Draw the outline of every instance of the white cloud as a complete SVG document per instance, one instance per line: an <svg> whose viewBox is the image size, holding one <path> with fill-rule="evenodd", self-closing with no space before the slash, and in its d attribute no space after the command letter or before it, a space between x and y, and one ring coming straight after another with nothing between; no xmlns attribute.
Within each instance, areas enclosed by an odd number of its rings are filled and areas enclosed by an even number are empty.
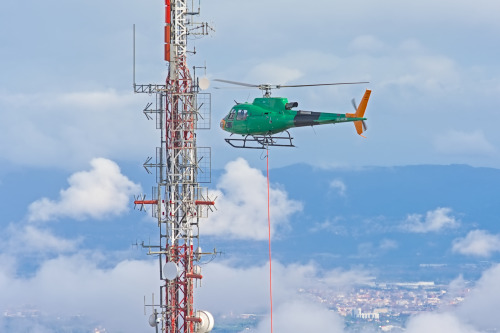
<svg viewBox="0 0 500 333"><path fill-rule="evenodd" d="M304 330L310 329L313 324L314 330L334 332L347 332L340 317L317 302L298 292L298 288L307 288L314 285L317 290L337 286L344 287L369 280L367 272L355 271L332 271L321 274L314 265L292 265L286 266L272 263L277 268L272 281L278 286L273 316L273 327L282 331L293 331L292 327L301 329L303 325L308 325ZM485 272L462 304L457 308L452 308L446 311L427 312L411 316L406 325L406 332L413 333L427 332L432 333L448 332L467 333L476 333L494 329L500 325L496 311L500 305L500 287L498 283L500 276L500 265L496 265ZM267 315L252 332L261 332L268 331L270 326L268 288L268 265L237 269L224 264L217 267L211 264L207 269L206 286L201 291L205 309L221 309L221 313L262 310L267 308ZM460 278L450 284L450 293L455 288L464 288L464 281ZM304 323L303 317L315 318ZM218 292L225 289L224 295ZM325 283L327 277L331 278Z"/></svg>
<svg viewBox="0 0 500 333"><path fill-rule="evenodd" d="M456 310L459 317L471 324L479 330L483 331L496 331L500 326L500 319L498 315L498 310L500 307L500 285L498 282L500 279L500 264L496 264L485 271L467 296L461 306Z"/></svg>
<svg viewBox="0 0 500 333"><path fill-rule="evenodd" d="M392 54L380 59L373 57L369 58L373 72L379 79L382 87L386 88L389 87L401 89L410 89L417 92L421 95L424 94L429 98L437 93L448 93L458 89L461 84L461 70L457 65L453 59L445 55L439 54L426 49L419 40L408 39L386 50ZM379 72L383 67L385 72Z"/></svg>
<svg viewBox="0 0 500 333"><path fill-rule="evenodd" d="M496 151L494 147L485 136L482 130L478 130L471 132L458 131L454 130L450 130L445 133L437 136L434 142L435 149L440 153L457 155L461 154L472 155L490 155Z"/></svg>
<svg viewBox="0 0 500 333"><path fill-rule="evenodd" d="M385 47L384 43L374 36L370 35L362 35L355 38L350 42L349 47L353 49L354 50L359 51L376 52L381 50Z"/></svg>
<svg viewBox="0 0 500 333"><path fill-rule="evenodd" d="M382 239L378 245L371 242L366 242L358 244L358 252L356 257L368 258L376 256L398 248L399 244L395 241L388 239Z"/></svg>
<svg viewBox="0 0 500 333"><path fill-rule="evenodd" d="M412 333L419 333L423 332L434 333L446 332L469 333L474 333L494 331L500 326L500 319L497 314L500 303L500 285L498 282L500 278L500 265L497 264L483 272L482 276L466 296L464 301L457 307L450 307L445 311L438 310L433 312L428 312L412 315L406 323L406 327L405 332ZM465 282L461 276L451 282L448 289L449 293L445 299L451 299L454 294L462 294L466 288Z"/></svg>
<svg viewBox="0 0 500 333"><path fill-rule="evenodd" d="M112 158L143 158L144 145L151 144L156 136L152 122L148 122L141 112L147 101L144 96L135 95L131 92L121 93L113 90L67 92L56 93L14 94L0 94L0 108L11 110L4 115L0 125L0 152L2 157L16 165L54 166L73 169L82 165L95 156L104 156Z"/></svg>
<svg viewBox="0 0 500 333"><path fill-rule="evenodd" d="M147 317L143 315L143 297L159 291L158 266L156 260L148 261L124 260L109 268L99 268L103 258L95 253L83 253L70 256L62 256L43 262L38 270L32 277L24 278L0 270L0 292L2 296L0 303L1 308L24 308L27 304L52 317L65 316L84 315L103 324L108 331L117 332L142 331L148 328Z"/></svg>
<svg viewBox="0 0 500 333"><path fill-rule="evenodd" d="M247 161L241 158L226 164L225 172L221 177L217 186L217 190L212 192L212 197L217 196L216 205L218 210L210 214L209 218L201 226L203 235L214 235L242 239L264 240L268 238L267 197L267 178L258 170L250 167ZM270 193L271 234L274 234L278 228L282 230L288 226L290 216L302 209L302 203L289 199L286 192L271 184Z"/></svg>
<svg viewBox="0 0 500 333"><path fill-rule="evenodd" d="M383 239L380 243L380 249L383 250L390 250L397 249L399 246L397 242L393 240L389 239Z"/></svg>
<svg viewBox="0 0 500 333"><path fill-rule="evenodd" d="M2 297L0 305L6 307L21 307L25 304L30 304L41 311L54 316L80 314L100 323L108 330L116 332L139 331L147 329L147 316L143 316L143 296L158 292L159 285L157 260L147 261L125 260L105 268L99 266L105 262L105 257L98 253L88 252L45 261L32 277L24 278L15 275L15 259L0 254L0 293ZM318 290L333 288L337 290L370 281L369 271L346 271L340 270L322 271L314 264L294 264L284 265L275 261L273 265L274 328L284 330L292 325L300 328L305 325L303 317L314 318L308 325L318 330L333 332L344 332L342 318L300 290L311 288ZM196 307L217 314L264 313L269 313L269 269L268 264L258 266L236 267L230 261L203 266L203 288L196 288ZM445 312L423 313L411 317L407 323L407 333L451 331L462 333L473 333L498 327L500 323L495 311L500 305L500 287L497 282L500 277L500 265L496 265L485 272L462 304ZM256 333L265 330L270 326L268 314L256 327ZM460 289L464 287L462 281L451 283Z"/></svg>
<svg viewBox="0 0 500 333"><path fill-rule="evenodd" d="M96 158L91 161L92 170L88 171L77 172L70 176L68 180L70 186L66 189L60 191L60 198L57 200L52 200L47 198L43 198L32 203L29 207L29 221L45 221L65 217L76 219L82 219L89 218L102 219L111 216L116 216L121 214L128 210L131 195L139 192L141 187L131 181L121 173L120 169L116 163L110 160L102 158Z"/></svg>
<svg viewBox="0 0 500 333"><path fill-rule="evenodd" d="M390 0L377 5L366 1L340 4L324 1L318 6L303 6L300 1L253 1L247 4L221 0L216 4L202 7L202 15L217 26L215 38L205 39L196 46L198 54L192 59L194 63L206 58L208 75L253 82L300 80L304 83L329 82L348 80L369 80L373 89L373 109L369 111L370 140L364 140L365 149L353 155L351 145L337 145L333 154L323 154L319 161L361 165L434 163L435 151L428 149L430 140L447 124L451 128L468 128L470 110L481 110L481 116L491 121L477 121L478 126L495 148L499 141L493 125L498 122L494 102L500 85L494 50L482 53L477 50L499 48L492 41L499 24L495 14L500 6L493 1L453 3L447 0L437 3L428 1L411 4ZM5 68L3 98L11 97L9 103L0 102L0 108L5 110L0 123L0 157L17 164L70 166L81 165L94 156L132 159L143 158L146 140L154 137L154 122L146 122L140 112L144 104L140 95L108 89L114 87L126 89L131 77L123 70L127 65L126 47L131 35L126 21L140 23L137 52L141 80L163 81L166 67L156 51L163 32L157 26L163 15L151 3L137 11L137 5L130 3L123 7L123 15L113 15L114 0L104 5L89 0L82 7L79 0L54 12L40 6L25 17L30 24L21 24L19 4L13 3L4 12L3 23L12 28L1 57ZM344 87L335 90L327 87L301 90L281 90L284 95L313 110L350 109L349 100L364 87ZM98 5L100 24L81 31L75 28L79 25L65 19L39 21L41 17L65 17L76 9L92 18ZM233 98L240 100L260 93L247 91L238 96L231 90L222 98L213 98L213 114L227 111ZM18 58L33 53L35 44L19 43L36 31L37 55L45 57L44 67ZM498 164L498 159L484 162L470 155L465 163ZM289 154L286 163L304 161L304 154ZM312 140L308 147L316 155L325 149ZM64 42L50 40L56 36L80 36ZM405 126L382 121L392 114L400 115L392 119ZM444 156L437 163L453 163L453 156ZM248 13L245 18L229 15L236 10ZM207 134L223 142L216 129ZM15 93L42 89L52 93ZM302 96L315 95L314 104ZM223 156L214 161L220 168L222 158L235 159ZM318 161L318 156L307 156L307 161ZM422 140L422 128L426 128L426 139ZM398 136L399 145L390 144ZM296 142L304 147L305 138ZM30 77L29 83L19 78ZM264 6L270 10L259 11ZM238 154L234 151L223 155Z"/></svg>
<svg viewBox="0 0 500 333"><path fill-rule="evenodd" d="M464 291L469 287L467 286L469 281L464 280L462 273L460 275L451 281L446 289L446 292L441 299L441 303L440 308L442 310L453 310L457 301L457 298L462 298L465 293Z"/></svg>
<svg viewBox="0 0 500 333"><path fill-rule="evenodd" d="M273 330L280 332L323 332L340 333L344 332L344 321L338 314L317 303L304 300L297 300L284 303L277 307L273 314ZM267 315L265 319L261 321L255 329L249 330L249 332L270 332L271 320L270 315Z"/></svg>
<svg viewBox="0 0 500 333"><path fill-rule="evenodd" d="M339 195L341 196L345 196L346 194L347 187L343 181L339 179L336 179L330 182L330 188L335 189L337 190Z"/></svg>
<svg viewBox="0 0 500 333"><path fill-rule="evenodd" d="M285 84L300 78L304 75L302 72L294 66L294 67L272 62L267 63L262 63L257 65L250 71L249 78L254 84L266 83L277 84Z"/></svg>
<svg viewBox="0 0 500 333"><path fill-rule="evenodd" d="M412 214L408 216L402 227L406 230L417 233L437 232L443 229L450 228L454 228L458 227L459 223L456 218L450 215L452 211L450 208L443 207L445 208L438 208L432 211L427 212L424 220L422 214Z"/></svg>
<svg viewBox="0 0 500 333"><path fill-rule="evenodd" d="M358 285L362 285L372 283L374 278L369 271L361 269L357 269L345 270L337 268L339 269L333 269L324 273L321 281L325 282L327 287L342 288L347 288L351 286Z"/></svg>
<svg viewBox="0 0 500 333"><path fill-rule="evenodd" d="M500 235L495 235L491 234L487 231L483 230L473 230L468 233L465 238L459 238L454 240L453 243L452 251L460 254L476 256L483 257L487 257L491 256L495 252L500 252Z"/></svg>
<svg viewBox="0 0 500 333"><path fill-rule="evenodd" d="M234 263L227 262L211 263L203 267L203 288L197 290L197 301L201 308L205 309L215 314L264 313L270 309L269 287L269 264L259 265L253 265L245 267L235 267ZM291 264L285 265L274 259L272 266L273 303L277 306L295 300L302 300L304 295L300 290L311 288L315 290L333 288L337 290L351 287L358 284L364 284L372 281L369 272L361 269L347 270L337 269L326 271L321 269L313 263L305 264Z"/></svg>
<svg viewBox="0 0 500 333"><path fill-rule="evenodd" d="M462 318L452 313L423 313L410 318L406 326L406 332L411 333L419 333L423 332L432 333L450 332L459 333L474 333L479 332L471 326L462 321Z"/></svg>
<svg viewBox="0 0 500 333"><path fill-rule="evenodd" d="M17 225L11 224L7 231L8 239L4 242L0 248L4 248L8 253L29 253L36 254L55 253L57 254L71 252L75 251L82 240L81 238L71 240L55 236L51 231L39 228L32 225ZM29 246L21 246L18 244L29 244Z"/></svg>
<svg viewBox="0 0 500 333"><path fill-rule="evenodd" d="M157 259L145 261L125 260L110 264L108 256L97 252L83 251L77 254L57 257L40 263L40 267L28 277L20 277L16 272L16 258L0 254L0 295L0 308L22 308L27 304L53 318L60 316L82 315L102 324L108 331L117 332L142 331L148 328L148 316L143 316L143 296L149 303L153 292L157 300L160 284ZM236 267L230 262L213 262L203 267L203 286L195 289L196 308L206 310L217 315L252 313L267 313L270 307L269 288L269 264ZM303 289L346 288L367 280L368 272L360 270L347 271L341 270L324 271L314 264L291 264L285 265L273 260L273 303L276 309L278 327L287 323L280 319L283 309L299 307L304 304L318 312L319 318L334 320L335 325L342 328L342 319L319 304L314 304L310 295Z"/></svg>
<svg viewBox="0 0 500 333"><path fill-rule="evenodd" d="M320 232L328 232L337 235L347 235L348 231L346 227L340 223L338 223L344 219L340 217L335 217L335 218L327 220L323 222L319 223L316 223L308 230L313 233Z"/></svg>

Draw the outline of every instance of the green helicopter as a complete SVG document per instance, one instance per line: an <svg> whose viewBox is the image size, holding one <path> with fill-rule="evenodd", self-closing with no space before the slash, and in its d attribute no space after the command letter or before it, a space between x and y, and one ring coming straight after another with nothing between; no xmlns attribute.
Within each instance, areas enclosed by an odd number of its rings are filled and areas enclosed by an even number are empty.
<svg viewBox="0 0 500 333"><path fill-rule="evenodd" d="M276 97L271 97L271 90L288 87L322 86L329 85L359 84L367 82L332 83L300 85L273 85L265 84L257 85L218 79L216 81L253 88L258 88L264 91L264 97L254 99L253 103L237 103L221 121L219 126L224 130L232 134L239 134L244 138L225 138L227 143L236 148L264 149L270 146L294 147L288 128L349 122L353 122L357 132L361 137L366 128L364 115L372 90L366 90L359 106L352 100L356 112L343 114L295 110L291 110L298 106L298 102L288 102L288 98Z"/></svg>

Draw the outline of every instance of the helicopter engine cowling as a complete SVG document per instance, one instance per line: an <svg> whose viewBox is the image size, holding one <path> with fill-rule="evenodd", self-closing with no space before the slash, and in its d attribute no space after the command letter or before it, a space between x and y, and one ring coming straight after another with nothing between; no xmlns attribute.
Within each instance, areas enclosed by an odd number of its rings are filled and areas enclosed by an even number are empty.
<svg viewBox="0 0 500 333"><path fill-rule="evenodd" d="M295 107L298 107L298 102L290 102L285 104L285 108L286 110L290 110Z"/></svg>

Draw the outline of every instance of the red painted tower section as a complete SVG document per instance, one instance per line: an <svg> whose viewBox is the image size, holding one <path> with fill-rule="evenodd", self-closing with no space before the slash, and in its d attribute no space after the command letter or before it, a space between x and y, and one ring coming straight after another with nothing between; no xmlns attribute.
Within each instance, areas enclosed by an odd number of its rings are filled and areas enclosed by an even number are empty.
<svg viewBox="0 0 500 333"><path fill-rule="evenodd" d="M164 59L168 61L169 71L165 84L133 85L136 93L156 94L156 109L150 109L153 103L148 104L144 112L149 119L154 119L150 115L155 113L157 127L160 131L161 145L156 150L156 163L149 163L153 159L149 157L144 166L150 174L149 168L156 168L156 185L153 189L153 198L146 200L145 195L134 202L142 208L146 205L151 205L153 216L157 218L160 236L159 245L143 247L149 248L149 254L156 255L160 258L160 278L163 282L160 291L160 304L150 304L154 311L150 318L150 325L167 333L209 332L213 327L213 318L210 313L194 309L194 287L202 277L200 265L197 265L203 254L199 246L200 236L200 219L206 216L210 208L214 203L208 196L206 189L200 187L199 170L206 174L207 163L210 159L210 148L197 146L196 130L208 128L206 124L200 126L198 119L206 119L207 115L200 114L208 109L209 118L210 94L200 93L196 78L191 75L187 63L188 35L207 35L208 24L194 24L192 18L200 13L189 7L194 2L186 0L165 0L165 52Z"/></svg>

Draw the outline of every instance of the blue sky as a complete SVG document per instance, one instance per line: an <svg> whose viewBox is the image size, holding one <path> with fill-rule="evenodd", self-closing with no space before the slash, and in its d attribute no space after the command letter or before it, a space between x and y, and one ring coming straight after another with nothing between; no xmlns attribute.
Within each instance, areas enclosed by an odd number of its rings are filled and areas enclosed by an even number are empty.
<svg viewBox="0 0 500 333"><path fill-rule="evenodd" d="M370 85L279 90L274 93L299 102L299 107L307 110L351 112L350 98L360 99L366 87L374 91L368 109L368 140L357 137L349 124L293 130L298 149L293 152L278 151L273 166L301 162L327 165L388 165L465 163L476 166L499 166L496 98L500 85L498 81L498 22L494 14L498 10L496 2L482 1L473 3L444 1L409 3L397 1L384 1L373 4L367 1L336 2L320 1L305 7L298 1L216 1L203 5L202 18L212 23L216 31L212 36L192 41L198 52L191 60L191 65L203 66L206 60L208 77L255 83L306 83L369 80ZM163 82L167 68L162 60L162 3L108 0L105 4L95 1L61 3L53 0L45 3L3 1L1 14L2 69L0 103L2 109L1 152L5 162L15 165L51 166L76 170L95 156L134 161L143 158L157 137L140 112L149 100L146 96L135 96L131 93L132 69L132 23L137 25L137 83ZM200 134L202 140L214 148L214 166L221 168L236 156L249 154L231 150L222 140L224 134L216 126L235 100L244 101L260 96L259 90L213 90L213 129Z"/></svg>
<svg viewBox="0 0 500 333"><path fill-rule="evenodd" d="M112 250L78 232L83 224L116 234L119 240L154 235L154 221L130 211L132 194L149 193L153 178L147 178L140 166L158 144L158 134L141 112L151 97L132 94L132 23L137 27L137 83L162 83L168 70L163 61L163 1L26 1L4 0L0 6L0 189L4 210L0 223L5 240L0 248L0 289L4 306L35 304L49 313L84 312L117 331L143 327L142 296L157 292L156 263L124 245L115 245ZM298 101L300 109L320 111L351 112L350 98L360 99L366 87L374 90L367 111L368 124L367 139L359 138L350 124L293 130L297 149L272 150L271 167L279 167L304 162L321 168L407 165L412 164L464 164L496 168L500 166L497 97L500 91L499 66L500 41L499 2L482 0L471 2L450 0L410 2L392 0L316 1L311 3L295 0L252 1L212 0L202 2L202 19L212 23L216 31L212 36L190 42L198 52L190 60L190 66L207 64L206 77L256 83L291 84L370 80L369 85L278 90L272 94ZM212 168L224 169L225 178L210 187L220 192L220 213L212 219L224 232L217 236L236 240L250 227L247 219L227 230L228 222L221 215L248 209L249 214L262 214L251 210L253 202L230 201L229 197L262 191L264 162L259 152L234 150L225 144L217 124L236 100L242 102L261 96L259 91L212 89L212 130L199 132L198 145L212 146ZM371 272L347 271L324 272L313 264L277 265L277 277L287 288L277 292L284 314L304 309L299 296L285 292L329 273L338 281L364 280ZM246 295L248 307L233 303L234 309L245 311L265 309L267 299L260 278L267 268L259 263L242 270L229 261L207 266L207 280L210 275L244 280L258 292ZM459 312L430 318L416 318L411 324L421 329L423 323L457 323L466 333L485 328L478 324L481 314L466 309L492 307L494 300L482 298L499 270L486 271L472 302ZM296 202L283 185L273 184L277 226L284 225L308 203ZM238 172L249 173L250 193L230 193L223 181ZM483 230L463 236L464 244L486 244L496 250L499 246L498 236ZM200 288L200 305L214 312L228 302L214 302L210 295L226 287L212 280L213 288ZM420 214L425 227L425 214L437 211L437 206L424 211L411 211L407 214ZM116 227L121 220L130 223L124 230ZM331 185L342 190L342 181ZM118 314L129 321L116 320Z"/></svg>

